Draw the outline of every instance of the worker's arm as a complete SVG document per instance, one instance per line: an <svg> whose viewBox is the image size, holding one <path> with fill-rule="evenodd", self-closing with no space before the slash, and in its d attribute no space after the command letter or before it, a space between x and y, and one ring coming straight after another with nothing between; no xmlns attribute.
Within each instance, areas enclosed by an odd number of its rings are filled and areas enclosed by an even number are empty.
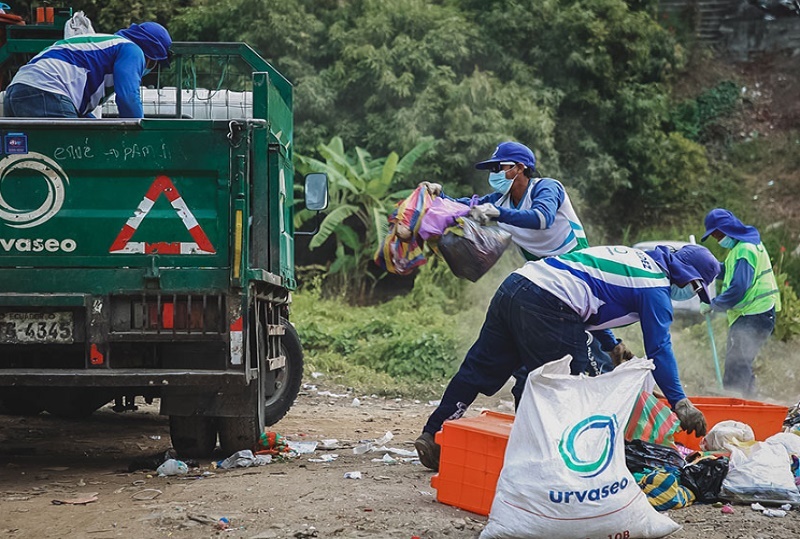
<svg viewBox="0 0 800 539"><path fill-rule="evenodd" d="M615 346L621 342L621 340L618 340L610 329L606 329L604 330L595 330L590 332L593 336L600 344L602 350L608 352L614 349Z"/></svg>
<svg viewBox="0 0 800 539"><path fill-rule="evenodd" d="M736 261L730 285L724 292L712 300L711 307L713 310L723 312L736 306L742 299L753 282L755 273L755 269L745 258L741 258Z"/></svg>
<svg viewBox="0 0 800 539"><path fill-rule="evenodd" d="M653 375L657 383L672 407L686 397L679 377L677 365L672 348L669 328L673 320L673 313L669 291L666 287L642 289L639 301L639 313L642 330L646 356L654 361L655 367Z"/></svg>
<svg viewBox="0 0 800 539"><path fill-rule="evenodd" d="M554 222L558 209L565 199L565 190L559 183L551 179L540 179L535 187L531 191L532 204L530 209L521 210L506 208L500 208L500 215L495 220L522 228L540 230L548 229Z"/></svg>
<svg viewBox="0 0 800 539"><path fill-rule="evenodd" d="M125 43L119 47L115 61L113 72L116 101L120 118L143 118L143 109L140 96L140 86L145 67L145 58L141 49L133 43Z"/></svg>

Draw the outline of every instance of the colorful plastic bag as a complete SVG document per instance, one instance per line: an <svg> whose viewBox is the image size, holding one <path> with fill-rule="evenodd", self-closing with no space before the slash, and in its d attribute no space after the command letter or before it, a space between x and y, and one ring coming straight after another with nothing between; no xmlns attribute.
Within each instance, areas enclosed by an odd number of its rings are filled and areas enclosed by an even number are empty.
<svg viewBox="0 0 800 539"><path fill-rule="evenodd" d="M470 206L448 199L441 197L436 197L432 201L429 207L423 216L421 225L419 231L419 235L423 240L427 240L432 237L441 236L448 227L454 226L456 222L456 218L464 216L469 212Z"/></svg>
<svg viewBox="0 0 800 539"><path fill-rule="evenodd" d="M673 509L686 507L692 504L695 500L695 496L692 491L680 484L677 475L666 470L654 470L641 478L638 482L639 486L646 495L650 503L657 511L661 512Z"/></svg>
<svg viewBox="0 0 800 539"><path fill-rule="evenodd" d="M677 417L671 410L667 404L657 398L651 393L643 391L638 398L625 432L625 440L630 441L636 439L655 444L673 447L674 443L674 434L680 429L680 423Z"/></svg>
<svg viewBox="0 0 800 539"><path fill-rule="evenodd" d="M380 267L390 273L401 275L409 275L416 268L428 262L422 251L422 242L418 235L422 217L432 202L431 196L425 187L418 187L411 195L397 204L392 214L388 217L389 225L389 230L374 258L374 262Z"/></svg>

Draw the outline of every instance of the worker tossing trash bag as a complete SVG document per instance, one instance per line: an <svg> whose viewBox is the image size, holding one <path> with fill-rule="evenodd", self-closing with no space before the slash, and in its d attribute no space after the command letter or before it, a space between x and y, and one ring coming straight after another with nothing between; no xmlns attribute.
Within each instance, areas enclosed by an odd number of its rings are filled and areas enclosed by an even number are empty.
<svg viewBox="0 0 800 539"><path fill-rule="evenodd" d="M479 539L519 539L532 538L563 539L652 538L663 537L679 529L679 525L652 507L625 465L624 430L645 379L653 366L650 360L634 358L609 373L594 377L570 375L570 355L546 364L529 374L510 435L488 523Z"/></svg>
<svg viewBox="0 0 800 539"><path fill-rule="evenodd" d="M464 278L474 282L482 276L497 262L511 242L511 234L495 226L482 226L472 219L465 217L459 217L456 221L456 225L446 229L439 240L436 247L443 257L452 271L457 277Z"/></svg>

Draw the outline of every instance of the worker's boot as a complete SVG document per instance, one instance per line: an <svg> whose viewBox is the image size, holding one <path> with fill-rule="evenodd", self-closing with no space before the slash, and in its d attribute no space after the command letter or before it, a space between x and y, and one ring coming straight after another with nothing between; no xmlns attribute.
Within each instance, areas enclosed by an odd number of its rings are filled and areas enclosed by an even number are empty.
<svg viewBox="0 0 800 539"><path fill-rule="evenodd" d="M424 431L421 436L418 437L414 443L415 449L416 449L421 463L426 467L437 472L439 468L440 450L440 446L434 441L434 435Z"/></svg>

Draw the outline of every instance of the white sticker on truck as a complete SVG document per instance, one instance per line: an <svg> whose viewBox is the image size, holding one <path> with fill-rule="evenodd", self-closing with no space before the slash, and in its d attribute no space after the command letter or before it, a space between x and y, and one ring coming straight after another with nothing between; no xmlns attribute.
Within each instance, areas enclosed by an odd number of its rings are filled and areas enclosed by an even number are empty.
<svg viewBox="0 0 800 539"><path fill-rule="evenodd" d="M59 211L64 201L66 187L69 183L69 178L60 166L52 159L42 154L35 152L23 154L8 155L0 161L0 186L9 173L18 169L25 169L39 172L47 185L47 194L39 207L32 209L20 209L13 206L0 194L0 219L12 228L31 228L45 223Z"/></svg>

